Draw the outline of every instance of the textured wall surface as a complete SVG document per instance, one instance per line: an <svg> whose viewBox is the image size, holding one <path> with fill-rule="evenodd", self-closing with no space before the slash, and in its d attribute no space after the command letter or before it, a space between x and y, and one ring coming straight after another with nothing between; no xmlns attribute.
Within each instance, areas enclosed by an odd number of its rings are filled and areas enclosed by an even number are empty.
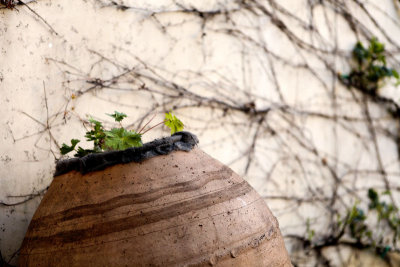
<svg viewBox="0 0 400 267"><path fill-rule="evenodd" d="M162 112L173 109L189 130L199 136L201 148L245 177L265 199L278 220L293 260L302 267L317 261L320 255L302 255L303 248L295 242L298 236L306 236L311 227L319 237L329 232L338 215L342 214L358 200L364 200L369 186L382 190L392 188L392 200L399 203L400 173L398 155L398 121L389 115L385 106L357 92L345 88L336 77L338 72L349 72L351 51L357 40L365 41L375 35L384 43L388 52L388 65L398 69L400 45L400 18L397 12L397 1L385 0L353 1L302 1L298 0L232 1L135 1L79 0L62 1L39 0L9 9L1 5L0 14L0 169L0 250L3 258L15 265L18 250L34 212L52 179L56 159L60 158L59 146L72 138L83 137L89 115L112 127L113 120L104 114L116 110L129 114L124 126L138 130L158 111L154 123L162 120ZM389 80L378 93L398 103L400 94ZM336 266L355 259L344 249L340 257L330 257L331 264ZM144 135L145 142L169 133L165 129L159 128ZM338 253L328 248L323 254Z"/></svg>

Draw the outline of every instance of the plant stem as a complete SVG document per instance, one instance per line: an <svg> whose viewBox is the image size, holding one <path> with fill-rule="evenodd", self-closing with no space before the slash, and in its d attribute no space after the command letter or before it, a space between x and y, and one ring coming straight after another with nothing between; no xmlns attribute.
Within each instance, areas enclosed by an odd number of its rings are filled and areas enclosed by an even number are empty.
<svg viewBox="0 0 400 267"><path fill-rule="evenodd" d="M140 129L138 133L140 134L143 130L154 118L157 114L158 113L154 114L152 118Z"/></svg>
<svg viewBox="0 0 400 267"><path fill-rule="evenodd" d="M165 121L165 120L155 125L148 129L144 132L143 131L142 135L156 127L166 122Z"/></svg>

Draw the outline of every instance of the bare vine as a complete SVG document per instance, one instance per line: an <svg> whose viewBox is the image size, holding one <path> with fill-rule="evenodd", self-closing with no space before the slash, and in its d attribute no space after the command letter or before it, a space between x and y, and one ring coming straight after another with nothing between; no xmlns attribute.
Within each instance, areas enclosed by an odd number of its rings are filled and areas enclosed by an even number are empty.
<svg viewBox="0 0 400 267"><path fill-rule="evenodd" d="M102 8L114 8L122 12L131 12L142 15L142 22L152 22L166 38L171 49L180 42L171 29L195 22L198 26L197 42L203 63L196 69L188 68L175 73L156 61L147 60L115 43L112 56L93 49L86 51L94 59L84 71L65 59L47 58L49 62L61 70L65 78L62 87L66 93L66 101L53 116L47 113L47 122L42 122L27 114L43 128L33 136L49 135L49 149L55 159L58 155L54 150L62 140L56 140L51 131L54 126L76 121L85 123L85 119L75 112L70 103L88 95L99 97L99 92L121 92L145 97L149 101L146 105L117 103L140 110L140 114L130 127L141 128L146 118L156 110L163 111L175 110L188 120L196 122L190 129L201 137L205 149L211 147L218 150L218 145L225 142L236 149L230 164L239 164L241 173L257 186L260 192L281 222L281 229L288 243L295 266L303 266L312 252L315 259L315 266L336 266L333 257L325 254L324 250L331 247L351 247L357 249L368 249L386 257L388 251L384 243L375 244L370 240L353 238L349 231L351 211L357 202L365 208L368 202L367 191L372 187L380 193L391 191L386 200L397 209L400 195L400 185L395 181L400 178L399 157L389 159L381 140L386 140L400 151L399 101L378 89L375 94L353 88L339 79L337 74L348 72L354 43L341 45L339 24L350 32L355 41L367 42L375 36L388 47L385 52L389 66L399 69L400 40L390 34L386 26L389 22L400 29L399 18L368 1L350 0L303 1L301 15L280 1L238 0L231 3L219 1L207 8L177 2L167 7L155 8L132 5L132 1L92 1ZM207 68L215 55L209 40L220 36L227 38L229 44L238 48L241 59L235 67L243 77L230 76L229 69ZM212 136L211 132L222 129L221 137L204 141L201 136ZM345 152L352 144L359 153L352 158ZM181 20L172 25L165 17L182 16ZM319 89L313 92L306 91L309 82ZM394 243L389 252L400 252L399 244ZM313 127L314 123L321 125L318 133ZM258 83L254 81L261 76L263 82ZM366 160L364 154L373 155ZM382 13L387 21L380 20ZM108 70L106 75L99 70Z"/></svg>

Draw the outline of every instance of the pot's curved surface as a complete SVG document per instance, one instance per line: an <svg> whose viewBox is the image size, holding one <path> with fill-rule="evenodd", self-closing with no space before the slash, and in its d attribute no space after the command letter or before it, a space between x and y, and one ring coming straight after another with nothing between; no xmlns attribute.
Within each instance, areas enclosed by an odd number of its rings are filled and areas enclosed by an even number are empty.
<svg viewBox="0 0 400 267"><path fill-rule="evenodd" d="M179 151L151 158L139 163L118 164L105 169L84 174L73 170L54 179L33 218L25 238L20 255L20 266L210 266L291 266L277 222L263 200L249 184L227 167L196 148L189 152Z"/></svg>

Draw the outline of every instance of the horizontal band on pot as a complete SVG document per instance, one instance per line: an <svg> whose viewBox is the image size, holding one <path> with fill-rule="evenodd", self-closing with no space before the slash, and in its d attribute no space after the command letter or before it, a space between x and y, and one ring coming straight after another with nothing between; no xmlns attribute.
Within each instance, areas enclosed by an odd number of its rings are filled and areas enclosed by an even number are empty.
<svg viewBox="0 0 400 267"><path fill-rule="evenodd" d="M61 246L70 243L75 243L75 246L80 246L82 241L92 239L101 236L133 229L146 225L169 219L188 213L211 207L249 193L252 189L248 182L243 181L233 185L228 188L224 188L208 194L198 196L154 210L109 221L97 223L86 228L62 231L52 235L40 235L28 236L24 239L30 245L30 255L36 254L51 253L45 251L49 248L57 248L57 250L62 250ZM37 247L44 251L38 252L33 252ZM35 223L40 227L40 220Z"/></svg>
<svg viewBox="0 0 400 267"><path fill-rule="evenodd" d="M146 143L141 147L134 147L119 151L111 151L107 152L90 154L81 158L75 158L58 161L56 166L56 170L53 176L58 176L73 171L77 171L83 174L104 169L110 166L117 164L133 162L139 162L160 155L166 155L173 151L190 151L199 143L198 139L193 133L183 131L182 132L178 132L169 137L154 140L154 141Z"/></svg>

